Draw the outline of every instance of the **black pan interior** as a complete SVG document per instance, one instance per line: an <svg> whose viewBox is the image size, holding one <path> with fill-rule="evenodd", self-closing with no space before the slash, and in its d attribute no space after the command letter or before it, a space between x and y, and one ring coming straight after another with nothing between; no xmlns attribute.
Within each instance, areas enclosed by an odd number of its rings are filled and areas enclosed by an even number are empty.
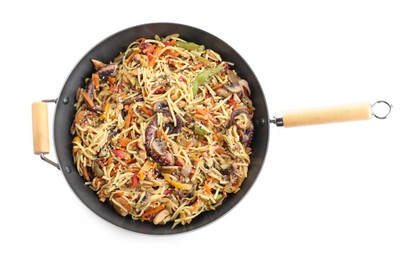
<svg viewBox="0 0 417 260"><path fill-rule="evenodd" d="M107 221L125 229L140 233L160 235L180 233L193 230L206 225L218 219L235 206L247 193L254 183L260 172L267 150L269 135L268 113L265 98L261 87L254 73L247 63L235 50L222 40L207 32L187 25L168 23L154 23L141 25L129 28L114 34L98 44L85 55L75 67L69 76L58 99L54 121L54 136L55 146L59 163L66 179L77 196L88 208ZM251 98L256 109L254 118L255 128L255 134L252 144L251 162L247 178L242 185L238 193L230 195L217 210L203 213L195 219L189 225L181 226L172 229L170 224L163 226L156 226L152 224L121 217L108 203L100 203L95 192L84 185L84 181L79 175L73 162L72 153L72 136L68 133L75 114L74 104L75 100L75 94L78 87L83 86L84 79L91 76L93 69L90 59L94 58L107 63L113 60L119 53L124 51L129 43L140 37L153 38L155 34L163 37L174 33L179 33L181 38L201 44L218 52L225 60L233 62L238 75L248 81L252 92Z"/></svg>

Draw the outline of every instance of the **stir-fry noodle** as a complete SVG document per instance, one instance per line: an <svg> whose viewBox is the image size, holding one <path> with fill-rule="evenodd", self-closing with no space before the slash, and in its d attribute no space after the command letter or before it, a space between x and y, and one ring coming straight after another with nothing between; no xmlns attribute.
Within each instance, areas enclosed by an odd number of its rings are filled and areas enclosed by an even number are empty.
<svg viewBox="0 0 417 260"><path fill-rule="evenodd" d="M100 201L109 201L120 215L157 224L165 224L172 221L174 226L189 223L202 212L216 209L230 193L238 192L242 183L247 176L251 150L250 145L254 132L252 120L254 110L250 98L250 89L247 82L239 77L232 68L233 64L223 60L218 53L192 42L186 42L174 34L163 38L157 36L153 39L140 38L130 44L126 50L108 64L92 59L95 70L91 77L85 80L85 86L78 89L76 96L76 115L70 131L73 136L73 154L76 167L88 186L96 192Z"/></svg>

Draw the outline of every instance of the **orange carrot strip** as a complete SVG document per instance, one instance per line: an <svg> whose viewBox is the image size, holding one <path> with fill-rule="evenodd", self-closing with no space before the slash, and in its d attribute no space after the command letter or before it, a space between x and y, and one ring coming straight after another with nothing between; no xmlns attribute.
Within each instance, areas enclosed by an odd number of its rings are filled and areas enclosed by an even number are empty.
<svg viewBox="0 0 417 260"><path fill-rule="evenodd" d="M129 56L126 61L126 63L130 63L133 59L135 55L140 53L142 51L138 50L135 50L137 51L133 51Z"/></svg>
<svg viewBox="0 0 417 260"><path fill-rule="evenodd" d="M129 105L128 111L125 122L125 129L129 128L132 120L133 112L133 103Z"/></svg>
<svg viewBox="0 0 417 260"><path fill-rule="evenodd" d="M99 85L99 77L97 73L93 73L92 75L92 79L93 85L94 87L98 87Z"/></svg>
<svg viewBox="0 0 417 260"><path fill-rule="evenodd" d="M215 149L216 152L220 154L227 155L229 154L221 147L220 146L216 146Z"/></svg>
<svg viewBox="0 0 417 260"><path fill-rule="evenodd" d="M144 220L150 220L151 217L160 211L164 209L165 209L165 205L160 205L152 209L146 211L142 214L141 219Z"/></svg>
<svg viewBox="0 0 417 260"><path fill-rule="evenodd" d="M205 64L201 62L191 67L191 69L196 70L200 68Z"/></svg>
<svg viewBox="0 0 417 260"><path fill-rule="evenodd" d="M156 58L161 50L162 50L162 48L158 46L158 47L153 50L153 54L152 55L148 55L149 62L149 66L151 67L155 64Z"/></svg>
<svg viewBox="0 0 417 260"><path fill-rule="evenodd" d="M190 142L185 149L185 151L187 151L193 146L193 142L191 140Z"/></svg>
<svg viewBox="0 0 417 260"><path fill-rule="evenodd" d="M86 91L82 91L81 93L84 98L89 105L89 106L94 107L95 107L95 105L93 101L90 97Z"/></svg>
<svg viewBox="0 0 417 260"><path fill-rule="evenodd" d="M131 141L132 143L132 139L126 138L121 138L119 139L118 140L118 144L123 147L126 147Z"/></svg>
<svg viewBox="0 0 417 260"><path fill-rule="evenodd" d="M108 78L109 83L115 83L116 79L116 78L111 76L111 77Z"/></svg>
<svg viewBox="0 0 417 260"><path fill-rule="evenodd" d="M208 124L208 121L203 115L199 114L195 114L194 117L202 121L204 125Z"/></svg>
<svg viewBox="0 0 417 260"><path fill-rule="evenodd" d="M204 186L206 193L210 196L212 196L212 193L207 181L206 180Z"/></svg>
<svg viewBox="0 0 417 260"><path fill-rule="evenodd" d="M152 116L152 114L153 114L151 110L147 109L146 105L144 102L140 109L145 113L150 116Z"/></svg>
<svg viewBox="0 0 417 260"><path fill-rule="evenodd" d="M197 199L193 205L193 211L194 213L197 212L199 204L199 202Z"/></svg>
<svg viewBox="0 0 417 260"><path fill-rule="evenodd" d="M218 135L217 134L215 130L214 133L213 137L214 141L218 141L219 139Z"/></svg>
<svg viewBox="0 0 417 260"><path fill-rule="evenodd" d="M211 90L215 90L219 88L223 87L223 84L217 84L211 88L213 89Z"/></svg>
<svg viewBox="0 0 417 260"><path fill-rule="evenodd" d="M205 109L200 108L196 109L196 112L204 116L210 120L211 122L216 123L217 123L217 119L215 118L214 117L210 112L210 111L206 109Z"/></svg>

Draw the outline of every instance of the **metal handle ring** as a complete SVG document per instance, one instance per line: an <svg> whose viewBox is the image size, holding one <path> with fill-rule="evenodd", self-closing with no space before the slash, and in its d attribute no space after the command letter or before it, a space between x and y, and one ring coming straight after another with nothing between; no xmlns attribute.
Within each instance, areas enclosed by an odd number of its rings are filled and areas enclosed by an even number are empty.
<svg viewBox="0 0 417 260"><path fill-rule="evenodd" d="M374 117L378 119L386 119L391 112L393 106L389 103L388 102L383 100L380 100L376 102L371 106L371 112ZM388 110L385 115L378 115L376 112L375 114L374 107L379 104L386 104L384 105L388 106Z"/></svg>

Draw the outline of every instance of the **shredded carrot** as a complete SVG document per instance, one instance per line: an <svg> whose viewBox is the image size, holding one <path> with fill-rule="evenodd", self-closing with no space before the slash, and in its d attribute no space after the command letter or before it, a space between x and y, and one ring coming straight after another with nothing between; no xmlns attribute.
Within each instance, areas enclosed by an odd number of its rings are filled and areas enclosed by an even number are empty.
<svg viewBox="0 0 417 260"><path fill-rule="evenodd" d="M162 48L158 46L159 47L156 47L153 51L152 55L148 55L149 63L148 63L151 68L155 63L156 59L156 58L159 54L162 49Z"/></svg>
<svg viewBox="0 0 417 260"><path fill-rule="evenodd" d="M190 141L186 148L185 147L185 151L188 151L193 145L193 141Z"/></svg>
<svg viewBox="0 0 417 260"><path fill-rule="evenodd" d="M81 93L84 98L89 105L91 107L95 107L95 105L93 101L90 97L86 91L82 91Z"/></svg>
<svg viewBox="0 0 417 260"><path fill-rule="evenodd" d="M207 181L205 181L204 186L206 193L210 196L212 196L211 188L209 186Z"/></svg>
<svg viewBox="0 0 417 260"><path fill-rule="evenodd" d="M131 141L132 143L132 140L128 138L121 138L119 139L118 140L118 144L123 147L126 147Z"/></svg>
<svg viewBox="0 0 417 260"><path fill-rule="evenodd" d="M152 116L152 114L153 114L151 110L147 109L146 105L144 102L143 104L140 108L144 113L150 116Z"/></svg>
<svg viewBox="0 0 417 260"><path fill-rule="evenodd" d="M154 208L148 210L143 213L141 217L142 220L150 220L151 217L155 215L159 212L163 210L164 208L165 210L165 205L163 204L161 205L160 205Z"/></svg>
<svg viewBox="0 0 417 260"><path fill-rule="evenodd" d="M223 87L223 84L217 84L213 86L212 89L213 90L215 90L219 88Z"/></svg>
<svg viewBox="0 0 417 260"><path fill-rule="evenodd" d="M197 108L196 111L197 113L202 115L209 119L212 123L217 123L217 119L211 114L209 110L200 108Z"/></svg>
<svg viewBox="0 0 417 260"><path fill-rule="evenodd" d="M194 213L198 211L199 202L197 199L193 205L193 213Z"/></svg>
<svg viewBox="0 0 417 260"><path fill-rule="evenodd" d="M110 76L108 79L109 83L113 83L111 84L115 83L116 79L115 77Z"/></svg>
<svg viewBox="0 0 417 260"><path fill-rule="evenodd" d="M170 41L166 41L164 44L167 46L173 46L175 44L176 40L175 38Z"/></svg>
<svg viewBox="0 0 417 260"><path fill-rule="evenodd" d="M216 146L215 149L216 152L220 154L227 155L229 154L221 147L220 146Z"/></svg>
<svg viewBox="0 0 417 260"><path fill-rule="evenodd" d="M202 121L203 123L203 124L207 125L208 124L208 120L202 115L200 114L195 114L194 117Z"/></svg>
<svg viewBox="0 0 417 260"><path fill-rule="evenodd" d="M218 141L219 139L219 138L216 132L215 131L213 137L214 141Z"/></svg>
<svg viewBox="0 0 417 260"><path fill-rule="evenodd" d="M97 73L93 73L92 76L93 86L97 88L99 87L99 77Z"/></svg>
<svg viewBox="0 0 417 260"><path fill-rule="evenodd" d="M107 165L111 163L113 160L112 156L111 158L110 156L106 161L106 163Z"/></svg>
<svg viewBox="0 0 417 260"><path fill-rule="evenodd" d="M203 68L204 63L202 62L199 63L191 67L192 70L196 70L201 68L202 66Z"/></svg>
<svg viewBox="0 0 417 260"><path fill-rule="evenodd" d="M129 56L126 61L127 64L131 62L136 54L140 54L141 50L135 50L137 51L133 51Z"/></svg>
<svg viewBox="0 0 417 260"><path fill-rule="evenodd" d="M133 103L129 105L128 110L128 111L125 122L125 129L129 128L132 120L133 114Z"/></svg>

